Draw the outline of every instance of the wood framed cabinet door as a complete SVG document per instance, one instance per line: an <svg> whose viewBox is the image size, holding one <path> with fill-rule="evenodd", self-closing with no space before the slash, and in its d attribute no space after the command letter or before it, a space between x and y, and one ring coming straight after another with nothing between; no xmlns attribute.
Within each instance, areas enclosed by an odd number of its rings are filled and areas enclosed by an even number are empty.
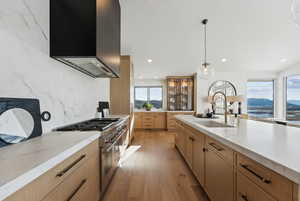
<svg viewBox="0 0 300 201"><path fill-rule="evenodd" d="M192 169L193 165L193 144L195 140L193 136L190 133L190 132L185 129L184 128L185 142L185 149L186 147L185 152L186 150L185 155L185 157L186 161L191 169Z"/></svg>
<svg viewBox="0 0 300 201"><path fill-rule="evenodd" d="M134 126L136 129L141 129L142 127L142 113L137 112L135 113L134 114L135 117L133 118L135 119Z"/></svg>
<svg viewBox="0 0 300 201"><path fill-rule="evenodd" d="M198 132L198 135L194 138L193 145L193 150L192 148L193 155L192 162L193 160L192 167L193 171L196 177L201 185L204 186L204 174L205 162L204 151L205 139L204 135L200 135Z"/></svg>
<svg viewBox="0 0 300 201"><path fill-rule="evenodd" d="M210 149L206 149L205 156L205 188L208 194L208 195L212 201L233 201L234 199L234 178L233 163L232 165L220 156Z"/></svg>
<svg viewBox="0 0 300 201"><path fill-rule="evenodd" d="M166 127L166 114L164 113L159 112L155 114L154 115L154 128L159 129L165 129Z"/></svg>

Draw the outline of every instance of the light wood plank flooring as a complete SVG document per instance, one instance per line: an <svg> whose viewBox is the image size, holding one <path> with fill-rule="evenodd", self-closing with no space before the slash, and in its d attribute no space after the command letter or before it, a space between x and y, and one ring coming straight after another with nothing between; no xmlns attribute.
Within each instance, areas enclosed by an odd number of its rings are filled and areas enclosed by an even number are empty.
<svg viewBox="0 0 300 201"><path fill-rule="evenodd" d="M113 179L104 198L104 201L209 201L206 195L177 151L174 147L174 135L165 131L138 131L135 135L135 139L133 145L128 150L125 158Z"/></svg>

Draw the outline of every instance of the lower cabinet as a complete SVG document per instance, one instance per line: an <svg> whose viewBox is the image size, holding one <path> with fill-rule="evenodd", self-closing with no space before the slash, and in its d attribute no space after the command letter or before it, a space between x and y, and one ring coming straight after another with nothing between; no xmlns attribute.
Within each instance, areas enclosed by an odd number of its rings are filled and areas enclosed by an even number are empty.
<svg viewBox="0 0 300 201"><path fill-rule="evenodd" d="M205 136L200 133L198 133L185 126L181 123L177 121L177 127L176 131L175 144L176 146L183 156L191 169L193 170L194 174L197 178L201 185L204 185L204 154Z"/></svg>
<svg viewBox="0 0 300 201"><path fill-rule="evenodd" d="M299 201L299 186L288 179L280 175L268 168L231 149L225 145L178 120L176 120L176 134L175 143L177 148L201 185L208 195L211 201Z"/></svg>
<svg viewBox="0 0 300 201"><path fill-rule="evenodd" d="M208 195L212 201L233 201L234 199L234 176L233 163L232 165L230 164L224 159L212 150L211 149L207 149L205 153L205 184L204 186L208 194Z"/></svg>
<svg viewBox="0 0 300 201"><path fill-rule="evenodd" d="M186 150L185 155L186 161L191 169L192 169L193 165L193 143L195 140L193 136L185 129L184 128L185 140L185 152Z"/></svg>
<svg viewBox="0 0 300 201"><path fill-rule="evenodd" d="M4 201L98 201L100 198L100 153L98 140L96 140L68 158L36 179L31 183L27 185L6 199Z"/></svg>
<svg viewBox="0 0 300 201"><path fill-rule="evenodd" d="M135 128L138 129L166 129L166 112L136 112L134 113L135 117Z"/></svg>
<svg viewBox="0 0 300 201"><path fill-rule="evenodd" d="M142 123L142 113L136 112L135 114L134 112L134 116L135 120L134 122L134 126L136 129L140 129L143 128Z"/></svg>
<svg viewBox="0 0 300 201"><path fill-rule="evenodd" d="M70 175L44 198L43 201L83 201L87 200L96 201L97 199L97 191L100 191L97 188L97 180L94 179L96 178L93 174L97 173L99 169L97 162L97 156L99 157L99 155L94 155L94 159L92 158L90 159L84 164L76 170Z"/></svg>
<svg viewBox="0 0 300 201"><path fill-rule="evenodd" d="M185 156L185 143L186 145L185 141L186 139L184 130L183 126L179 123L178 123L176 128L177 128L176 132L175 143L178 149L183 156Z"/></svg>
<svg viewBox="0 0 300 201"><path fill-rule="evenodd" d="M205 137L200 132L198 135L194 137L193 145L193 149L192 168L195 175L201 185L204 186L204 181L205 171L204 172L205 165L204 167L205 160L204 147Z"/></svg>
<svg viewBox="0 0 300 201"><path fill-rule="evenodd" d="M240 173L237 173L237 187L236 200L239 201L277 201L274 199L262 190L255 184L252 182L247 178Z"/></svg>

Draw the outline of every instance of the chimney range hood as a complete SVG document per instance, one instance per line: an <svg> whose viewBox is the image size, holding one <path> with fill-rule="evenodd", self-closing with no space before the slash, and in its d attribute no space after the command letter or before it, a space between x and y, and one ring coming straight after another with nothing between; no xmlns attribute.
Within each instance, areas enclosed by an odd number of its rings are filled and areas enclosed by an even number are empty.
<svg viewBox="0 0 300 201"><path fill-rule="evenodd" d="M119 0L50 0L50 56L55 59L69 66L94 78L105 77L111 77L109 78L119 77L120 67L120 7Z"/></svg>

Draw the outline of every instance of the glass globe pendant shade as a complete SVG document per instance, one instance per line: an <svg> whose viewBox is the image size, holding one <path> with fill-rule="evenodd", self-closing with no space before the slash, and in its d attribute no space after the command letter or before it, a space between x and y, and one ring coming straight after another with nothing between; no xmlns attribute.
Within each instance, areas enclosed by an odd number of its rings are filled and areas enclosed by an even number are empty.
<svg viewBox="0 0 300 201"><path fill-rule="evenodd" d="M200 75L206 77L210 77L214 76L215 72L213 67L209 66L209 65L208 63L204 63L200 68Z"/></svg>
<svg viewBox="0 0 300 201"><path fill-rule="evenodd" d="M293 0L291 10L292 10L293 18L294 22L300 26L300 0Z"/></svg>

